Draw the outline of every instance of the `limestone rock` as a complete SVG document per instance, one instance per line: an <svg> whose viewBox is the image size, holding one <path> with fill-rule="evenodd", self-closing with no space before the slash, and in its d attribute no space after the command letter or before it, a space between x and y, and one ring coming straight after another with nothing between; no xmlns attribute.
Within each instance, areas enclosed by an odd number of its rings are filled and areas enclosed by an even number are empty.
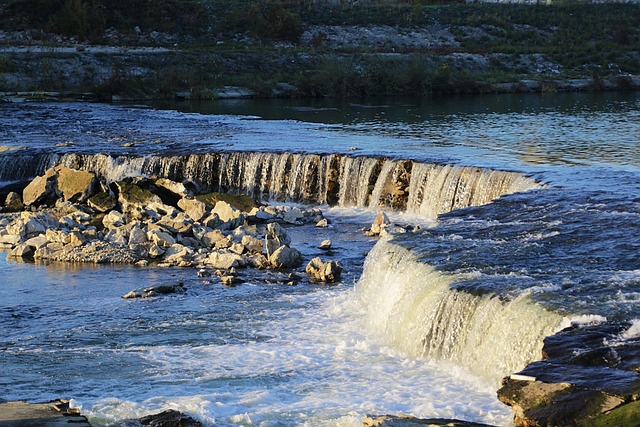
<svg viewBox="0 0 640 427"><path fill-rule="evenodd" d="M140 245L145 243L148 241L147 234L144 229L139 226L141 225L134 225L129 233L129 237L128 244L131 245Z"/></svg>
<svg viewBox="0 0 640 427"><path fill-rule="evenodd" d="M208 209L207 205L203 202L199 200L195 199L182 198L178 202L178 207L184 211L189 217L195 221L199 221L208 214Z"/></svg>
<svg viewBox="0 0 640 427"><path fill-rule="evenodd" d="M160 197L154 194L149 190L143 188L133 183L125 181L120 181L115 183L115 185L118 190L118 201L122 207L124 213L138 207L142 209L153 203L163 204Z"/></svg>
<svg viewBox="0 0 640 427"><path fill-rule="evenodd" d="M328 220L325 218L323 218L316 223L316 227L321 228L327 228L329 223L328 224Z"/></svg>
<svg viewBox="0 0 640 427"><path fill-rule="evenodd" d="M123 226L127 223L127 216L124 214L114 210L113 210L103 217L102 222L103 226L107 229L111 229Z"/></svg>
<svg viewBox="0 0 640 427"><path fill-rule="evenodd" d="M172 180L164 178L160 178L154 181L155 185L168 191L172 193L177 197L181 198L193 196L193 191L187 188L184 183L172 181Z"/></svg>
<svg viewBox="0 0 640 427"><path fill-rule="evenodd" d="M154 244L149 248L148 255L151 258L157 258L162 256L165 252L166 251L159 246Z"/></svg>
<svg viewBox="0 0 640 427"><path fill-rule="evenodd" d="M384 212L379 212L375 219L374 220L371 226L371 232L375 235L380 235L383 229L390 224L390 220Z"/></svg>
<svg viewBox="0 0 640 427"><path fill-rule="evenodd" d="M39 205L55 198L55 187L53 177L55 173L53 169L48 169L43 176L39 176L33 179L23 190L23 203L28 206L33 205Z"/></svg>
<svg viewBox="0 0 640 427"><path fill-rule="evenodd" d="M246 235L242 237L241 244L245 247L248 252L253 253L262 253L264 246L263 240L250 235Z"/></svg>
<svg viewBox="0 0 640 427"><path fill-rule="evenodd" d="M304 271L309 274L319 281L331 283L338 281L340 279L342 271L342 265L338 262L332 260L324 263L320 257L316 257L309 262Z"/></svg>
<svg viewBox="0 0 640 427"><path fill-rule="evenodd" d="M291 242L290 238L287 234L278 223L271 223L267 225L267 233L265 237L265 245L267 256L270 258L273 253L282 246L289 245Z"/></svg>
<svg viewBox="0 0 640 427"><path fill-rule="evenodd" d="M98 193L87 200L87 205L99 212L105 213L115 208L117 203L117 198L112 194L104 191Z"/></svg>
<svg viewBox="0 0 640 427"><path fill-rule="evenodd" d="M147 236L148 240L158 246L163 247L167 247L171 246L176 243L175 238L169 233L160 229L153 229L147 232Z"/></svg>
<svg viewBox="0 0 640 427"><path fill-rule="evenodd" d="M293 268L299 266L302 262L302 254L298 250L294 248L290 248L289 246L283 245L274 251L269 257L269 261L270 265L276 268Z"/></svg>
<svg viewBox="0 0 640 427"><path fill-rule="evenodd" d="M244 216L241 211L233 207L225 201L218 201L211 213L217 215L222 224L227 224L227 229L233 229L241 225L244 221Z"/></svg>
<svg viewBox="0 0 640 427"><path fill-rule="evenodd" d="M332 246L332 242L330 239L326 239L322 241L318 247L320 249L325 250L329 250Z"/></svg>
<svg viewBox="0 0 640 427"><path fill-rule="evenodd" d="M405 415L366 415L362 422L361 427L491 427L489 425L452 419L431 418L427 419L423 419Z"/></svg>
<svg viewBox="0 0 640 427"><path fill-rule="evenodd" d="M207 259L206 263L215 269L229 269L235 267L244 267L247 263L246 259L242 256L231 252L213 251Z"/></svg>
<svg viewBox="0 0 640 427"><path fill-rule="evenodd" d="M5 207L5 211L10 212L15 212L20 211L25 208L23 203L22 198L18 193L14 192L9 192L6 197L4 205Z"/></svg>
<svg viewBox="0 0 640 427"><path fill-rule="evenodd" d="M95 194L98 187L98 181L95 175L91 172L71 169L63 166L57 166L55 170L57 174L56 184L59 192L65 201L84 201Z"/></svg>
<svg viewBox="0 0 640 427"><path fill-rule="evenodd" d="M16 258L32 258L34 253L33 248L26 244L18 244L8 252L7 257Z"/></svg>
<svg viewBox="0 0 640 427"><path fill-rule="evenodd" d="M36 250L42 247L47 245L48 241L48 240L45 234L41 234L39 235L31 238L25 241L25 245L26 244L30 246Z"/></svg>

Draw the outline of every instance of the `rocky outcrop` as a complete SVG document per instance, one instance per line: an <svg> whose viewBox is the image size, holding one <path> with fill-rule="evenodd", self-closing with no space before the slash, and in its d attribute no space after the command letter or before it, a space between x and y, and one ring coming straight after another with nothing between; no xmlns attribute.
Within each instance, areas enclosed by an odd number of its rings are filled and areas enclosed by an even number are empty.
<svg viewBox="0 0 640 427"><path fill-rule="evenodd" d="M435 418L424 419L403 415L392 416L394 415L368 415L364 417L361 426L364 427L436 427L440 426L445 427L491 427L490 425L458 420Z"/></svg>
<svg viewBox="0 0 640 427"><path fill-rule="evenodd" d="M4 427L23 427L27 426L50 427L56 427L64 425L72 425L78 427L91 427L86 417L80 414L79 409L70 405L69 400L59 399L54 401L41 403L30 403L19 401L4 402L0 403L0 424Z"/></svg>
<svg viewBox="0 0 640 427"><path fill-rule="evenodd" d="M172 285L161 285L142 288L143 289L133 290L126 294L121 297L125 299L142 298L147 298L154 297L160 295L180 293L184 293L185 289L183 283L179 283Z"/></svg>
<svg viewBox="0 0 640 427"><path fill-rule="evenodd" d="M122 421L117 424L118 427L142 427L146 426L153 427L202 427L203 424L189 416L175 410L170 409L159 413L146 416L136 420L128 420Z"/></svg>
<svg viewBox="0 0 640 427"><path fill-rule="evenodd" d="M331 283L339 281L342 271L342 267L341 263L331 260L324 263L320 257L315 257L306 265L305 272L312 276L317 281Z"/></svg>
<svg viewBox="0 0 640 427"><path fill-rule="evenodd" d="M302 254L291 246L291 239L279 223L302 223L315 222L323 215L319 209L261 206L243 201L243 205L251 208L251 212L242 211L219 199L214 207L192 195L185 189L181 197L166 197L166 192L183 192L183 184L152 178L132 178L115 182L111 187L115 194L104 191L86 199L86 204L64 201L65 197L83 201L78 192L61 192L56 176L74 176L72 171L60 168L52 168L32 182L34 188L47 180L52 190L45 198L58 197L57 201L47 200L50 206L43 206L38 211L0 216L0 244L9 250L8 257L41 260L101 263L134 263L140 265L156 264L160 266L196 267L227 271L236 268L294 268L302 263ZM128 297L142 297L163 293L153 287L132 292ZM225 274L224 284L234 284L240 281L234 275ZM175 201L175 205L165 203L162 198ZM260 219L260 212L268 214L268 219Z"/></svg>
<svg viewBox="0 0 640 427"><path fill-rule="evenodd" d="M57 166L47 170L43 176L37 177L28 184L23 191L23 203L28 206L49 203L61 198L65 201L78 202L82 202L95 194L98 189L98 181L94 173L83 171L70 169L64 166Z"/></svg>
<svg viewBox="0 0 640 427"><path fill-rule="evenodd" d="M631 327L627 324L599 324L595 325L575 325L545 339L542 361L532 363L522 371L504 379L502 386L498 391L498 399L512 407L514 414L514 425L523 427L562 426L636 425L619 422L634 413L637 421L638 409L637 399L640 394L640 337L624 333Z"/></svg>

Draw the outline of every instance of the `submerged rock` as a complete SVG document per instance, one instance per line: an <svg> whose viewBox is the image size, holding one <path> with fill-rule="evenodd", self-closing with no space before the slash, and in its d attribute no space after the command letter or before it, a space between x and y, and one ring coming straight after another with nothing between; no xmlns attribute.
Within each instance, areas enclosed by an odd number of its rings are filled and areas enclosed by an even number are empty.
<svg viewBox="0 0 640 427"><path fill-rule="evenodd" d="M136 420L125 420L117 424L118 427L141 427L145 426L156 427L202 427L203 425L198 421L187 415L175 410L170 409L159 413L146 416Z"/></svg>
<svg viewBox="0 0 640 427"><path fill-rule="evenodd" d="M185 289L183 283L178 283L174 285L161 285L143 288L137 290L133 290L126 294L121 297L125 299L144 298L154 297L160 295L167 294L184 293Z"/></svg>
<svg viewBox="0 0 640 427"><path fill-rule="evenodd" d="M490 425L453 419L432 418L424 419L414 417L405 415L366 415L362 422L361 427L440 427L491 427Z"/></svg>

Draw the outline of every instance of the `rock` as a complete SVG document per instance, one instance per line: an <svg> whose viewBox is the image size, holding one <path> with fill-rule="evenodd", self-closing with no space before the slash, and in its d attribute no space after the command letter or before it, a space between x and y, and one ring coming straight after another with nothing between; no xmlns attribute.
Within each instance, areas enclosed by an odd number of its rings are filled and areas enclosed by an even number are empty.
<svg viewBox="0 0 640 427"><path fill-rule="evenodd" d="M245 246L240 243L234 243L230 245L229 249L230 251L239 255L242 255L245 251Z"/></svg>
<svg viewBox="0 0 640 427"><path fill-rule="evenodd" d="M294 207L284 213L283 218L284 221L291 224L302 224L302 223L301 219L305 217L301 210L297 207Z"/></svg>
<svg viewBox="0 0 640 427"><path fill-rule="evenodd" d="M215 231L206 232L201 238L202 243L207 247L217 247L219 241L225 240L228 241L225 235L219 230L213 230Z"/></svg>
<svg viewBox="0 0 640 427"><path fill-rule="evenodd" d="M147 234L145 230L138 225L134 225L129 233L129 237L128 244L131 245L140 245L148 242Z"/></svg>
<svg viewBox="0 0 640 427"><path fill-rule="evenodd" d="M20 211L24 209L24 205L21 197L18 193L14 192L9 192L6 197L4 205L5 207L5 211L10 212L15 212Z"/></svg>
<svg viewBox="0 0 640 427"><path fill-rule="evenodd" d="M143 417L138 420L128 420L125 424L121 424L117 427L141 427L145 426L156 427L202 427L203 425L194 419L178 411L172 410L171 409L160 413Z"/></svg>
<svg viewBox="0 0 640 427"><path fill-rule="evenodd" d="M242 280L238 279L236 276L232 275L221 275L220 277L222 285L225 286L234 286L237 284L242 282Z"/></svg>
<svg viewBox="0 0 640 427"><path fill-rule="evenodd" d="M176 243L167 249L164 255L164 261L174 264L179 264L190 263L194 253L193 249L183 245Z"/></svg>
<svg viewBox="0 0 640 427"><path fill-rule="evenodd" d="M452 419L447 419L435 418L423 419L405 415L366 415L362 422L361 427L447 427L492 427L490 425Z"/></svg>
<svg viewBox="0 0 640 427"><path fill-rule="evenodd" d="M375 235L380 235L383 229L390 224L389 218L387 216L384 212L379 212L375 219L374 220L371 226L371 232Z"/></svg>
<svg viewBox="0 0 640 427"><path fill-rule="evenodd" d="M47 245L48 241L47 237L43 234L39 235L31 238L25 241L25 244L29 245L31 247L35 250Z"/></svg>
<svg viewBox="0 0 640 427"><path fill-rule="evenodd" d="M123 226L127 223L127 216L124 214L114 210L112 210L107 214L103 217L102 222L103 226L108 230Z"/></svg>
<svg viewBox="0 0 640 427"><path fill-rule="evenodd" d="M321 228L327 228L329 223L328 224L328 220L325 218L323 218L316 223L316 227Z"/></svg>
<svg viewBox="0 0 640 427"><path fill-rule="evenodd" d="M230 204L224 201L218 201L212 211L212 214L216 214L220 220L224 223L230 223L229 228L233 229L241 225L244 220L242 212L237 209L233 208Z"/></svg>
<svg viewBox="0 0 640 427"><path fill-rule="evenodd" d="M68 400L58 399L57 400L44 403L29 403L18 401L6 402L0 400L0 425L7 427L51 427L72 425L76 427L91 427L86 417L80 414L80 410L76 407L71 405Z"/></svg>
<svg viewBox="0 0 640 427"><path fill-rule="evenodd" d="M395 225L388 225L380 228L379 236L383 236L389 234L402 234L408 232L406 231L408 230L403 227Z"/></svg>
<svg viewBox="0 0 640 427"><path fill-rule="evenodd" d="M256 219L263 221L267 221L272 220L275 216L274 214L270 213L267 212L261 209L256 211L255 211L254 215Z"/></svg>
<svg viewBox="0 0 640 427"><path fill-rule="evenodd" d="M147 232L147 237L149 241L158 246L163 247L169 247L176 243L175 238L169 233L160 229L153 229Z"/></svg>
<svg viewBox="0 0 640 427"><path fill-rule="evenodd" d="M178 207L184 211L189 217L195 221L199 221L208 214L208 209L207 205L203 202L196 199L191 199L183 198L178 201Z"/></svg>
<svg viewBox="0 0 640 427"><path fill-rule="evenodd" d="M290 238L278 223L271 223L267 225L267 233L265 237L265 245L267 257L270 258L273 253L282 246L289 245L291 241Z"/></svg>
<svg viewBox="0 0 640 427"><path fill-rule="evenodd" d="M45 235L46 240L51 243L55 243L68 244L70 241L69 233L65 231L61 230L47 229Z"/></svg>
<svg viewBox="0 0 640 427"><path fill-rule="evenodd" d="M276 268L293 268L299 266L302 262L302 254L297 250L288 246L284 245L281 246L271 254L268 259L270 265Z"/></svg>
<svg viewBox="0 0 640 427"><path fill-rule="evenodd" d="M262 252L264 248L264 244L263 240L253 236L247 235L242 237L241 244L246 248L247 252L257 254Z"/></svg>
<svg viewBox="0 0 640 427"><path fill-rule="evenodd" d="M233 267L242 267L247 264L246 260L243 256L233 253L229 252L215 251L210 254L206 261L208 265L215 269L223 269L227 270Z"/></svg>
<svg viewBox="0 0 640 427"><path fill-rule="evenodd" d="M157 258L163 256L165 252L166 251L159 246L154 244L149 248L148 255L151 258Z"/></svg>
<svg viewBox="0 0 640 427"><path fill-rule="evenodd" d="M28 206L35 205L39 205L50 201L55 198L55 186L52 178L55 173L53 169L48 169L43 176L39 176L33 179L23 190L23 203Z"/></svg>
<svg viewBox="0 0 640 427"><path fill-rule="evenodd" d="M99 212L105 213L115 208L117 204L117 198L112 194L104 191L98 193L87 200L87 205Z"/></svg>
<svg viewBox="0 0 640 427"><path fill-rule="evenodd" d="M507 378L503 382L503 386L498 392L499 400L512 407L514 414L514 425L519 426L541 426L554 425L559 426L584 425L586 419L608 412L624 403L624 399L617 396L612 396L597 390L584 390L567 383L546 383L539 381L524 381Z"/></svg>
<svg viewBox="0 0 640 427"><path fill-rule="evenodd" d="M160 178L155 180L154 184L159 187L164 189L172 193L178 198L192 197L193 193L192 189L187 188L184 183L178 182L173 181L165 178Z"/></svg>
<svg viewBox="0 0 640 427"><path fill-rule="evenodd" d="M78 247L83 245L86 243L86 239L80 231L74 230L69 233L69 246L74 247Z"/></svg>
<svg viewBox="0 0 640 427"><path fill-rule="evenodd" d="M138 298L146 298L153 297L164 294L184 293L185 291L184 285L182 283L178 283L174 285L163 285L148 287L136 290L133 290L126 294L121 297L127 299Z"/></svg>
<svg viewBox="0 0 640 427"><path fill-rule="evenodd" d="M26 244L18 244L8 252L7 257L16 258L32 258L34 254L34 251L32 247Z"/></svg>
<svg viewBox="0 0 640 427"><path fill-rule="evenodd" d="M332 260L327 262L323 262L320 257L316 257L309 262L304 271L309 274L319 281L331 283L338 281L340 279L342 270L342 265L338 262Z"/></svg>
<svg viewBox="0 0 640 427"><path fill-rule="evenodd" d="M211 272L210 271L203 268L199 270L197 274L198 276L199 277L209 277L211 276Z"/></svg>
<svg viewBox="0 0 640 427"><path fill-rule="evenodd" d="M136 207L144 209L153 203L162 204L160 197L152 193L152 192L137 185L126 181L119 181L114 184L118 191L118 201L122 207L123 213L132 211Z"/></svg>
<svg viewBox="0 0 640 427"><path fill-rule="evenodd" d="M65 201L77 201L81 202L86 200L95 194L98 188L98 181L95 175L91 172L71 169L63 166L55 166L56 176L56 183L58 191L62 196Z"/></svg>
<svg viewBox="0 0 640 427"><path fill-rule="evenodd" d="M326 239L322 241L318 247L320 249L324 250L328 250L330 249L332 245L332 241L330 239Z"/></svg>

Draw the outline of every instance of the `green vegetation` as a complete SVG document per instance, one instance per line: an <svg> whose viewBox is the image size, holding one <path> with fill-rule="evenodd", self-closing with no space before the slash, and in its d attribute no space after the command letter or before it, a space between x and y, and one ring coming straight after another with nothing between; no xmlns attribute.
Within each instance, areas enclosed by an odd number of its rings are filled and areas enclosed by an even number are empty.
<svg viewBox="0 0 640 427"><path fill-rule="evenodd" d="M142 57L111 58L104 62L112 72L110 78L75 90L92 91L105 100L116 94L131 97L172 98L177 91L189 92L194 99L215 98L214 87L239 86L250 88L257 96L270 96L278 83L285 82L297 87L294 96L342 97L467 91L480 92L488 90L486 83L514 82L521 79L592 78L598 83L607 78L623 79L640 73L640 4L589 4L568 0L550 5L466 3L461 0L374 0L352 4L331 5L313 0L71 0L0 0L0 26L7 31L27 31L32 44L42 46L56 45L57 34L96 44L167 46L173 49L160 58ZM316 26L386 26L403 35L416 30L428 35L432 28L447 34L442 44L425 45L397 42L372 44L331 42L329 35ZM56 70L60 57L40 52L38 89L55 88L63 82ZM14 56L0 57L0 73L14 70ZM302 40L303 32L314 28L316 32ZM137 69L149 72L131 72L134 63ZM148 37L158 31L160 36Z"/></svg>
<svg viewBox="0 0 640 427"><path fill-rule="evenodd" d="M620 426L631 427L640 427L640 417L637 415L640 414L640 401L635 401L621 406L607 413L601 415L585 422L585 427L616 427Z"/></svg>

